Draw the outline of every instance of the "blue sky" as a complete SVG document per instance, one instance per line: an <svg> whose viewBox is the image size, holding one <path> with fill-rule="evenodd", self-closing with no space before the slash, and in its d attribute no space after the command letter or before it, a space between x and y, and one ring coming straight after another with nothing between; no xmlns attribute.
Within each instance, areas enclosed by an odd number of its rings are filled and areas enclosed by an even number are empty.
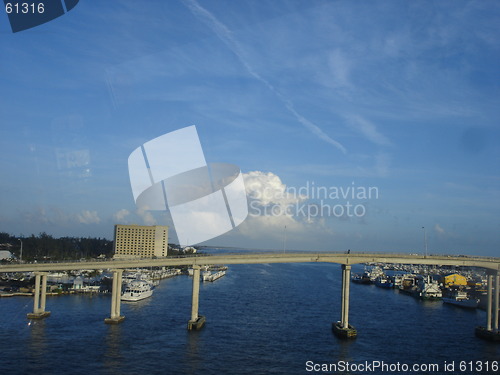
<svg viewBox="0 0 500 375"><path fill-rule="evenodd" d="M430 253L498 255L500 244L500 128L499 119L500 3L493 1L402 2L398 1L124 1L81 2L70 12L46 24L13 35L6 15L0 16L1 90L0 230L18 235L45 232L55 235L112 237L114 223L159 224L172 226L170 240L177 241L169 213L139 211L134 204L126 162L131 152L148 140L190 125L196 124L207 161L231 163L241 167L254 212L241 226L205 244L281 250L285 236L288 249L424 252L424 226ZM301 215L300 207L345 206L348 200L328 197L322 200L291 194L291 190L313 185L329 189L377 187L378 197L349 200L350 204L363 206L363 215ZM255 208L290 207L291 215L259 215ZM262 192L273 193L264 200Z"/></svg>

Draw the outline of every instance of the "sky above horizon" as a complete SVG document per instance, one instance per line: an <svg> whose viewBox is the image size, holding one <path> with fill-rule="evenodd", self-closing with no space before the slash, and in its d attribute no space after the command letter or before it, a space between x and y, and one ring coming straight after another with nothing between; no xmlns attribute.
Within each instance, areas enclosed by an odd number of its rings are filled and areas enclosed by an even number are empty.
<svg viewBox="0 0 500 375"><path fill-rule="evenodd" d="M234 230L208 241L204 245L269 249L379 251L423 253L426 241L429 253L461 254L498 256L500 247L500 63L500 3L493 1L256 1L192 0L139 2L124 0L101 2L81 2L70 12L46 24L12 34L6 14L0 15L1 91L0 231L22 236L46 232L55 236L113 237L114 224L170 225L169 242L177 240L170 212L151 212L136 208L130 184L127 161L131 152L153 138L195 124L207 161L237 165L243 173L249 201L249 217Z"/></svg>

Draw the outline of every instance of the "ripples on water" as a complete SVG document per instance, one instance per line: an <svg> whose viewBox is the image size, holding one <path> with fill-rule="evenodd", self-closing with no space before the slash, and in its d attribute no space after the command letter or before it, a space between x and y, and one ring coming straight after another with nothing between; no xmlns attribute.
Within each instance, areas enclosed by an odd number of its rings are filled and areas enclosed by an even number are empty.
<svg viewBox="0 0 500 375"><path fill-rule="evenodd" d="M100 295L91 297L76 295L47 298L47 308L53 315L42 321L27 321L26 314L32 310L32 299L17 297L0 299L0 338L2 343L1 370L2 374L234 374L306 374L306 361L321 363L384 361L388 363L437 363L441 366L446 362L500 360L500 345L483 341L474 337L474 327L485 322L485 313L481 311L468 311L434 301L420 301L398 292L364 285L351 284L350 322L358 328L359 338L348 342L337 339L330 331L331 322L340 318L340 266L331 264L230 265L227 275L213 283L200 284L200 314L207 316L207 323L201 332L188 332L185 327L190 316L192 279L186 276L163 280L151 298L135 303L122 303L122 314L127 317L121 325L105 325L103 319L109 316L110 296ZM433 373L452 374L442 371Z"/></svg>

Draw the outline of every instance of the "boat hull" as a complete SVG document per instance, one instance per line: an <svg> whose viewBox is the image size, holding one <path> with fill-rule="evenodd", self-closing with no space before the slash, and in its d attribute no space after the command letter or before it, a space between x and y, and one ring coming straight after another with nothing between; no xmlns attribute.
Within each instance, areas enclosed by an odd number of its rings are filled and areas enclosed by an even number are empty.
<svg viewBox="0 0 500 375"><path fill-rule="evenodd" d="M131 302L135 302L151 297L153 293L153 290L148 291L139 293L125 293L121 296L121 300L124 301Z"/></svg>
<svg viewBox="0 0 500 375"><path fill-rule="evenodd" d="M479 302L478 300L474 300L468 299L458 300L453 298L449 298L443 297L442 299L444 304L445 303L450 304L464 308L473 309L477 308Z"/></svg>
<svg viewBox="0 0 500 375"><path fill-rule="evenodd" d="M392 289L394 286L395 285L391 282L379 283L381 282L375 282L375 285L378 287L388 289Z"/></svg>

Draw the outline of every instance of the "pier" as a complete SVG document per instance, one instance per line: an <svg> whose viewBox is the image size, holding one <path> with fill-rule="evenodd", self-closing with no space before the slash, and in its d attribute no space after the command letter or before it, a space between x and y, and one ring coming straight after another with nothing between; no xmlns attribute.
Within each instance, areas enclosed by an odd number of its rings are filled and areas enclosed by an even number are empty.
<svg viewBox="0 0 500 375"><path fill-rule="evenodd" d="M194 269L192 296L192 309L190 318L187 325L189 330L197 330L202 328L207 318L199 314L199 299L200 265L237 264L286 263L309 263L313 262L336 263L342 265L342 286L340 320L332 324L333 332L340 337L351 338L355 337L359 333L349 321L350 274L352 264L375 263L391 263L475 267L487 269L488 275L487 317L485 326L476 327L476 336L491 340L500 340L500 332L498 327L499 313L500 267L500 258L476 257L458 257L442 255L421 255L374 253L357 253L351 254L326 252L322 253L305 252L295 253L282 253L267 252L263 253L216 255L199 255L180 257L170 257L154 259L126 259L82 262L52 263L20 264L0 265L0 272L26 272L35 271L35 285L34 308L33 314L28 314L28 319L40 319L48 316L51 312L45 311L46 303L46 271L62 271L80 269L113 269L113 285L110 317L104 320L109 324L118 324L126 318L120 314L120 299L122 271L127 268L137 268L190 265Z"/></svg>

